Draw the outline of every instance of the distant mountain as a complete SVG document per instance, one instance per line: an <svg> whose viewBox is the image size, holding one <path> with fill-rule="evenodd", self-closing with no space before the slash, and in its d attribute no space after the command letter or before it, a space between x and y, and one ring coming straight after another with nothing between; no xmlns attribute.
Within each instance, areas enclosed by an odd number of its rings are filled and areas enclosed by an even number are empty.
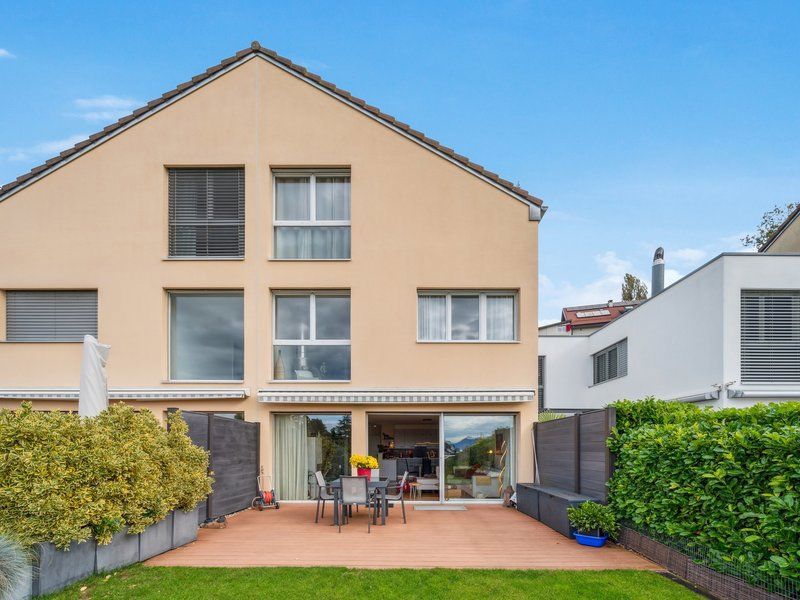
<svg viewBox="0 0 800 600"><path fill-rule="evenodd" d="M468 436L459 441L454 443L453 446L457 451L460 451L471 446L476 443L482 438L478 437L474 437Z"/></svg>

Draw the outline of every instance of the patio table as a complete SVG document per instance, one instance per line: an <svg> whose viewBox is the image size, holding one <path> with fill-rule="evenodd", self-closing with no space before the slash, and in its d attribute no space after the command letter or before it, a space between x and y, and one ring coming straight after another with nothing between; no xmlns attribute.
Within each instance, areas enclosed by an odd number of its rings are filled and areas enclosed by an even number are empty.
<svg viewBox="0 0 800 600"><path fill-rule="evenodd" d="M380 497L380 503L379 503L381 518L381 525L385 525L387 510L388 512L387 488L390 482L390 478L383 477L376 479L371 479L368 483L369 491L378 493ZM338 526L339 522L339 508L341 489L341 479L332 480L329 485L333 492L334 498L333 502L334 508L333 526ZM373 523L377 521L377 515L373 514Z"/></svg>

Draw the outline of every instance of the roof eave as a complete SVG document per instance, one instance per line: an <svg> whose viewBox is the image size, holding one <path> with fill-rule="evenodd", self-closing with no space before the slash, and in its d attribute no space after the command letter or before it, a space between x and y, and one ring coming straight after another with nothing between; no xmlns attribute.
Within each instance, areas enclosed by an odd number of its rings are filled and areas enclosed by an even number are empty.
<svg viewBox="0 0 800 600"><path fill-rule="evenodd" d="M542 200L532 195L527 191L500 177L411 127L358 98L271 50L264 48L257 42L253 42L250 47L242 50L166 93L74 146L0 188L0 203L4 200L152 115L256 56L260 57L286 72L297 77L318 89L350 106L479 178L528 206L530 221L540 221L547 209Z"/></svg>

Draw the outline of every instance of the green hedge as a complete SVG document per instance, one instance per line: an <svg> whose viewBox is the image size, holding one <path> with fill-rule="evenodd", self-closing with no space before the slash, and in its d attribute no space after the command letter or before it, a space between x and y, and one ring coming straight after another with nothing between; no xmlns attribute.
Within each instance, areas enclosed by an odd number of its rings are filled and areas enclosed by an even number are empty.
<svg viewBox="0 0 800 600"><path fill-rule="evenodd" d="M609 484L609 501L619 518L709 549L717 561L728 564L754 565L763 572L795 578L800 575L800 403L760 405L744 409L709 410L679 403L668 403L649 398L641 401L616 403L617 425L609 440L609 446L616 455L615 472Z"/></svg>
<svg viewBox="0 0 800 600"><path fill-rule="evenodd" d="M187 434L187 426L178 412L170 416L170 431L163 429L149 409L138 412L123 404L115 404L95 418L81 418L74 414L35 411L26 403L21 410L0 410L0 532L26 545L49 541L63 548L74 540L82 541L94 536L101 544L109 542L113 534L127 526L131 533L141 532L145 527L162 519L173 509L190 510L210 492L207 452L191 444Z"/></svg>

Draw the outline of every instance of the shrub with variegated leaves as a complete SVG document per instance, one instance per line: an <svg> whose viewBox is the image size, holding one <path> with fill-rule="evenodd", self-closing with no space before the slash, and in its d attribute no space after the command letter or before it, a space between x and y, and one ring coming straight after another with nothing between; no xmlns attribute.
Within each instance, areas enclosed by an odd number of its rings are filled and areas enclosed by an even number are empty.
<svg viewBox="0 0 800 600"><path fill-rule="evenodd" d="M82 541L94 536L100 544L108 543L115 532L127 526L133 534L162 519L174 508L190 509L210 492L210 479L207 473L208 459L206 451L192 445L186 434L186 427L179 415L172 416L173 424L168 433L149 410L137 411L123 404L115 404L95 418L81 418L74 414L35 411L26 403L21 410L0 410L0 532L26 545L36 542L50 541L63 548L75 540Z"/></svg>

